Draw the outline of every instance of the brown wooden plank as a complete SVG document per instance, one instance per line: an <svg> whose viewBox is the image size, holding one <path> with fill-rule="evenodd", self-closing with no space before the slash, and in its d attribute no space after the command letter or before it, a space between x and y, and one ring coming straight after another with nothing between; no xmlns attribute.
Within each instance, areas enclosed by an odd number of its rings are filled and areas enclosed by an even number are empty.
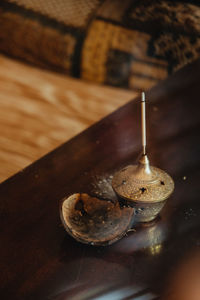
<svg viewBox="0 0 200 300"><path fill-rule="evenodd" d="M1 182L42 156L102 118L130 100L137 96L136 92L115 88L91 84L86 82L48 71L35 68L0 55L0 166L0 180Z"/></svg>

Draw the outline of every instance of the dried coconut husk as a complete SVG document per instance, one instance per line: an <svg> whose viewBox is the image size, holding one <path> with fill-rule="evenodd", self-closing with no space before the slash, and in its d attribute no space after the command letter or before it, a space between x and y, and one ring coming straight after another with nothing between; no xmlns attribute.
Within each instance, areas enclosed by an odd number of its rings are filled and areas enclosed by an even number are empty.
<svg viewBox="0 0 200 300"><path fill-rule="evenodd" d="M122 238L131 226L134 212L134 208L124 207L120 207L119 202L114 203L110 200L100 199L96 198L84 193L79 193L71 195L67 198L63 199L60 210L61 219L64 226L67 232L77 240L83 243L94 245L109 245L113 243Z"/></svg>

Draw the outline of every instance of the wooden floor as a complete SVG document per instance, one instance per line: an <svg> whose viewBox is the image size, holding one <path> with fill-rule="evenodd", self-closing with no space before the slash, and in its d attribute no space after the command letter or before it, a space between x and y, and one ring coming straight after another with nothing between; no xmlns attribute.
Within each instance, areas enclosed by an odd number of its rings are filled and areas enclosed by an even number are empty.
<svg viewBox="0 0 200 300"><path fill-rule="evenodd" d="M136 92L107 87L98 86L71 78L35 68L10 59L0 55L0 167L0 182L17 172L59 145L72 137L128 101L136 97Z"/></svg>

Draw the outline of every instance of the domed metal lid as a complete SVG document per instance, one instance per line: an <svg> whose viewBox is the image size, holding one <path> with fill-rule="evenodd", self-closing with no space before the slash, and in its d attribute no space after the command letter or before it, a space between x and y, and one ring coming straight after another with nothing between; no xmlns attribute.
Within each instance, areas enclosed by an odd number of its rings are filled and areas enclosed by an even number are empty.
<svg viewBox="0 0 200 300"><path fill-rule="evenodd" d="M139 165L130 165L117 172L113 178L112 184L113 188L117 194L121 197L125 199L134 201L138 202L153 203L163 201L168 198L174 189L174 183L171 177L167 173L160 169L155 167L150 166L148 159L146 155L143 155L138 164Z"/></svg>

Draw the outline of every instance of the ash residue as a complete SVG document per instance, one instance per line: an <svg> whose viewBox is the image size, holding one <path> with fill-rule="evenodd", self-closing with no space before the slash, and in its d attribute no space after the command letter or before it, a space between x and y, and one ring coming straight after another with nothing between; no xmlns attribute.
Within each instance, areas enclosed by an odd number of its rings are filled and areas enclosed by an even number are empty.
<svg viewBox="0 0 200 300"><path fill-rule="evenodd" d="M98 197L102 199L108 199L115 203L117 200L116 194L115 193L112 187L112 183L113 175L104 175L100 176L94 176L93 184L93 188L92 193L93 194Z"/></svg>
<svg viewBox="0 0 200 300"><path fill-rule="evenodd" d="M193 208L189 208L189 209L185 211L184 216L185 214L185 220L188 220L192 218L192 217L196 217L197 215L197 214Z"/></svg>

